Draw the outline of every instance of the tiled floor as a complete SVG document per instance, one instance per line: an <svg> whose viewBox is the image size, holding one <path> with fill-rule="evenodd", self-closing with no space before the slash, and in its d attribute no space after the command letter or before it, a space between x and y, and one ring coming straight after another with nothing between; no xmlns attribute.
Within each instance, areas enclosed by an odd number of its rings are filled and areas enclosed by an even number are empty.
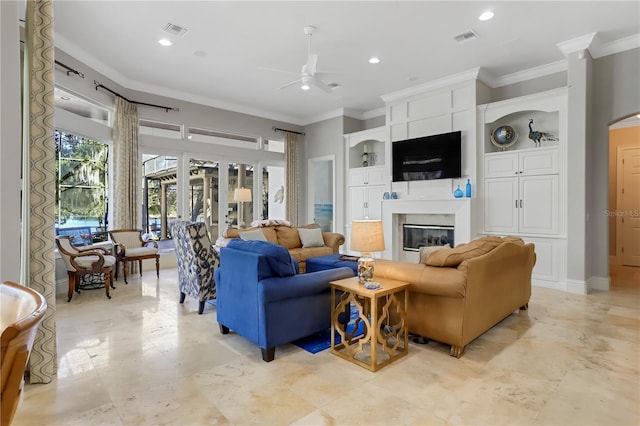
<svg viewBox="0 0 640 426"><path fill-rule="evenodd" d="M639 425L640 417L640 268L616 268L612 273L614 292L598 292L585 296L534 287L529 310L512 315L468 346L465 355L458 360L449 356L449 347L433 342L426 345L411 344L408 356L374 373L331 355L329 350L313 355L291 345L277 348L274 362L262 362L259 349L236 334L220 335L213 306L207 306L204 315L197 315L197 304L192 298L179 305L175 270L162 270L158 281L152 272L145 272L143 279L132 277L128 286L119 281L109 301L100 290L82 292L67 303L63 295L57 303L59 374L52 384L26 386L13 425L166 424L170 425L243 424L441 425L446 424L492 425L504 424L563 425Z"/></svg>

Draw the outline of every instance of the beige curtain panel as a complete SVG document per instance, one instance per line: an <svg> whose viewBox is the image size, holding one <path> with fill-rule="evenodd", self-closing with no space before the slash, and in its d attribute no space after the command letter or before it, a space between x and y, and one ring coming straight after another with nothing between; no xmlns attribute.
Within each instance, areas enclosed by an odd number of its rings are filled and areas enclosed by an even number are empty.
<svg viewBox="0 0 640 426"><path fill-rule="evenodd" d="M24 275L28 281L23 284L35 290L44 296L48 305L46 315L38 330L29 360L30 383L50 383L57 371L56 327L55 322L56 299L54 243L55 211L55 177L54 106L54 46L53 5L52 0L26 1L24 71L24 99L29 101L24 103L23 140L27 147L24 176L28 179L24 196L29 209L23 214L24 225L29 231L29 236L23 240L24 252L27 256Z"/></svg>
<svg viewBox="0 0 640 426"><path fill-rule="evenodd" d="M111 229L138 229L140 217L139 199L140 187L138 148L138 118L136 105L118 96L115 100L115 116L113 128L113 149L114 159L113 178L114 186L112 207L113 215L111 223Z"/></svg>
<svg viewBox="0 0 640 426"><path fill-rule="evenodd" d="M286 219L290 222L292 226L297 226L298 218L298 189L297 173L298 169L297 164L297 146L298 138L296 134L287 132L285 134L285 167L286 209Z"/></svg>

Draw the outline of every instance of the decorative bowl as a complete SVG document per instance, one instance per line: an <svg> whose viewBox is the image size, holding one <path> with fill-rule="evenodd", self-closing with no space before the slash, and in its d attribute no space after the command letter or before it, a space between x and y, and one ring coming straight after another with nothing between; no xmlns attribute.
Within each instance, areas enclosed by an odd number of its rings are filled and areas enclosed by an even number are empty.
<svg viewBox="0 0 640 426"><path fill-rule="evenodd" d="M506 125L502 125L493 130L490 134L490 138L493 145L497 147L502 149L503 151L514 145L518 139L518 134L512 126Z"/></svg>

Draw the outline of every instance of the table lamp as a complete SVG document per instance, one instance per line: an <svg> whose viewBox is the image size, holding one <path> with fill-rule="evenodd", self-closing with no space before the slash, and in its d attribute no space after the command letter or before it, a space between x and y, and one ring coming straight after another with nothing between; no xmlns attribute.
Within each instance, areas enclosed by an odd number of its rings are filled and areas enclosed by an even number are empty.
<svg viewBox="0 0 640 426"><path fill-rule="evenodd" d="M252 200L251 190L247 188L236 188L234 192L234 201L238 202L239 206L238 211L238 227L243 228L245 227L243 206L244 202L251 202Z"/></svg>
<svg viewBox="0 0 640 426"><path fill-rule="evenodd" d="M361 284L373 282L374 273L374 260L371 256L372 252L384 251L385 247L384 240L382 222L379 220L357 220L352 222L350 249L354 251L360 251L362 254L358 261L358 277Z"/></svg>

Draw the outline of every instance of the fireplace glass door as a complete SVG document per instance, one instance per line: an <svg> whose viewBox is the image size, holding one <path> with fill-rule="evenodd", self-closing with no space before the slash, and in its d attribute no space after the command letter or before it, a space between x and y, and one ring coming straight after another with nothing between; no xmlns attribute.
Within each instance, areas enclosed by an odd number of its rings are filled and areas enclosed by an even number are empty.
<svg viewBox="0 0 640 426"><path fill-rule="evenodd" d="M454 239L454 227L452 226L426 225L414 224L403 224L403 250L408 251L419 251L420 247L437 246L443 246L449 244L453 247Z"/></svg>

